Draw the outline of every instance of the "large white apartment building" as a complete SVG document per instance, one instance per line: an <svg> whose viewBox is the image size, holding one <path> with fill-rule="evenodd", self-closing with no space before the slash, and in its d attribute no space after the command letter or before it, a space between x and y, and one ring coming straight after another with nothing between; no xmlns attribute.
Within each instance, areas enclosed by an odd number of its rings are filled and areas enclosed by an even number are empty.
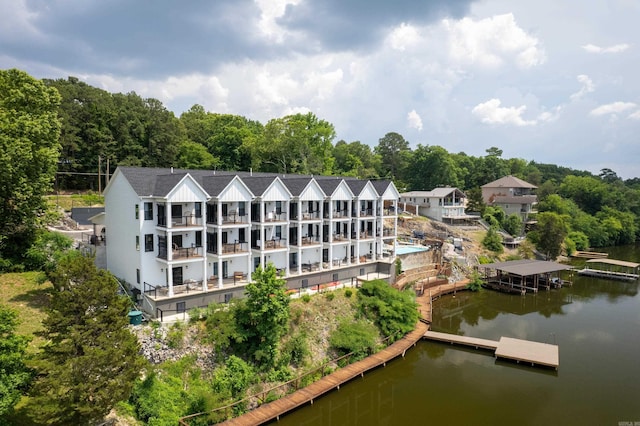
<svg viewBox="0 0 640 426"><path fill-rule="evenodd" d="M140 297L143 308L152 314L179 312L214 301L223 302L242 295L244 287L257 267L272 263L286 280L289 288L296 289L334 282L349 282L359 276L371 273L393 274L397 231L397 206L399 194L392 182L333 177L128 167L118 167L105 190L105 213L107 268L119 278L125 280Z"/></svg>

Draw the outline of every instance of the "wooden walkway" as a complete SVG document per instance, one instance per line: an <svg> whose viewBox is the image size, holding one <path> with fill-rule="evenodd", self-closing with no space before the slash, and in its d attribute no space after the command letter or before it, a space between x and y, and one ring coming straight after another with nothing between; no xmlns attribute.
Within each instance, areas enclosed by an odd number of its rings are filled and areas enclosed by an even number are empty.
<svg viewBox="0 0 640 426"><path fill-rule="evenodd" d="M437 332L431 331L427 331L424 336L426 339L457 344L490 350L494 350L496 358L501 358L543 366L551 367L557 369L559 365L559 357L558 346L549 344L505 337L501 337L499 341L490 340Z"/></svg>
<svg viewBox="0 0 640 426"><path fill-rule="evenodd" d="M337 389L343 384L367 372L380 366L385 366L387 362L400 356L404 356L405 352L423 338L424 334L429 328L425 323L418 322L414 330L383 350L364 359L344 367L297 391L272 402L262 405L251 411L238 417L228 420L219 424L226 425L260 425L272 420L307 403L313 403L313 400L332 390Z"/></svg>
<svg viewBox="0 0 640 426"><path fill-rule="evenodd" d="M416 299L420 316L420 320L413 331L383 350L364 359L339 369L315 382L305 387L274 401L262 405L240 416L230 419L218 424L230 426L260 425L275 419L301 406L312 402L326 393L340 388L341 385L367 372L380 366L386 366L386 363L400 356L404 356L407 350L423 339L425 334L428 330L431 319L432 301L442 295L466 289L467 281L451 284L443 284L422 290ZM188 424L188 419L181 420L181 424Z"/></svg>

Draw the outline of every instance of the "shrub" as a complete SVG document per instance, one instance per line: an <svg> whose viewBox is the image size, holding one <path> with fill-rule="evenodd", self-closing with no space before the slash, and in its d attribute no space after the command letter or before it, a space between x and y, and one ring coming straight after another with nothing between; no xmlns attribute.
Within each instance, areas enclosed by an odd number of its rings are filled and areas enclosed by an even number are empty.
<svg viewBox="0 0 640 426"><path fill-rule="evenodd" d="M184 343L185 331L185 325L181 322L178 321L170 326L169 330L167 334L167 346L173 349L182 348Z"/></svg>
<svg viewBox="0 0 640 426"><path fill-rule="evenodd" d="M476 272L474 272L471 277L469 283L466 287L468 290L476 292L481 290L482 288L483 281L480 275Z"/></svg>
<svg viewBox="0 0 640 426"><path fill-rule="evenodd" d="M414 329L415 325L418 320L419 316L415 299L415 294L410 292L401 292L393 288L383 280L372 280L364 283L358 292L359 306L360 311L368 318L373 321L384 336L393 336L390 341L393 341L405 334Z"/></svg>
<svg viewBox="0 0 640 426"><path fill-rule="evenodd" d="M310 302L311 298L310 295L306 294L302 296L302 299L304 303L306 303Z"/></svg>
<svg viewBox="0 0 640 426"><path fill-rule="evenodd" d="M500 236L494 227L491 227L487 232L485 236L482 241L482 245L487 249L496 253L502 253L504 249L502 243Z"/></svg>
<svg viewBox="0 0 640 426"><path fill-rule="evenodd" d="M335 297L335 294L331 291L324 294L326 295L324 296L328 301L332 301Z"/></svg>
<svg viewBox="0 0 640 426"><path fill-rule="evenodd" d="M345 297L350 298L352 296L353 292L351 289L346 289L344 293Z"/></svg>
<svg viewBox="0 0 640 426"><path fill-rule="evenodd" d="M376 347L376 341L379 335L375 325L365 320L358 320L354 322L350 320L344 320L339 323L338 327L331 335L329 339L331 346L343 355L353 352L356 360L366 357L369 353L373 352Z"/></svg>

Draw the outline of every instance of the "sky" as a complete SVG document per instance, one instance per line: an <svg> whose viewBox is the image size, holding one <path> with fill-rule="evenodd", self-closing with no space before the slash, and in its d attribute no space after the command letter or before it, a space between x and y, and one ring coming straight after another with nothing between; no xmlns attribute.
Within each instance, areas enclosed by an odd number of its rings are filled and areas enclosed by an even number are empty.
<svg viewBox="0 0 640 426"><path fill-rule="evenodd" d="M38 78L65 78L72 76L110 92L132 92L159 100L178 116L196 103L211 112L237 114L264 123L290 114L311 112L334 125L338 140L365 142L374 147L387 132L401 133L413 149L419 145L440 145L450 152L483 157L490 146L502 149L504 158L519 158L598 173L609 167L625 180L640 175L640 0L476 0L195 0L191 1L143 0L0 0L0 69L19 68Z"/></svg>

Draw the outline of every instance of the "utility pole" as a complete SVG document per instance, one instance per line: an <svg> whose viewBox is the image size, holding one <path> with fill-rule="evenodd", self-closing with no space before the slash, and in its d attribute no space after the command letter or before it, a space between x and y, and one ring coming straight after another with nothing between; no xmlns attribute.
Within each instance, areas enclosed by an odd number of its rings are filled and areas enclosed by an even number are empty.
<svg viewBox="0 0 640 426"><path fill-rule="evenodd" d="M111 158L107 157L106 162L106 170L105 183L105 187L109 184L110 176L110 167L109 165L110 159Z"/></svg>
<svg viewBox="0 0 640 426"><path fill-rule="evenodd" d="M98 192L101 196L102 193L101 186L101 157L99 154L98 159Z"/></svg>

